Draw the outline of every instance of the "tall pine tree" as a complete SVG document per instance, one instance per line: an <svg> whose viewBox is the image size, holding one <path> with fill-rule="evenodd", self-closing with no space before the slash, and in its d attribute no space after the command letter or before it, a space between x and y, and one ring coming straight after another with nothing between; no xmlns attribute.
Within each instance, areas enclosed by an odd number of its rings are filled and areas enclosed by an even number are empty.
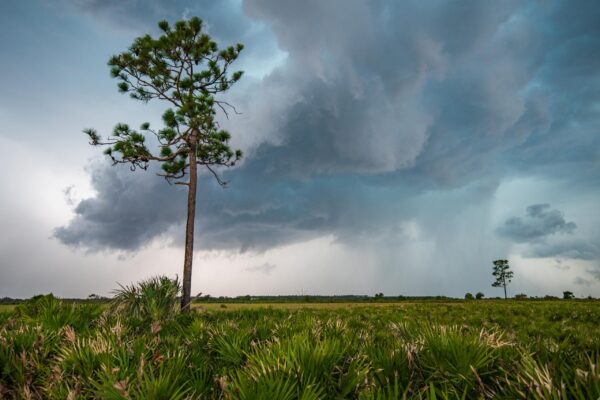
<svg viewBox="0 0 600 400"><path fill-rule="evenodd" d="M163 33L156 39L148 35L135 39L129 50L113 56L109 61L112 76L119 80L118 89L124 93L129 93L132 98L145 102L155 99L165 101L169 106L162 116L164 127L152 130L149 123L143 123L138 130L131 129L127 124L118 123L111 136L103 140L93 128L84 130L93 146L106 146L105 153L110 156L114 164L129 164L132 170L139 168L146 170L151 161L160 162L162 169L160 175L170 183L187 186L188 191L183 280L181 307L184 311L189 310L191 298L191 284L198 167L204 167L213 174L220 185L226 185L214 168L220 166L232 166L243 156L240 150L232 150L229 145L230 134L220 128L215 119L217 108L228 116L228 112L235 109L228 103L218 99L216 95L227 90L242 77L242 71L231 72L230 67L244 47L240 44L220 50L210 36L202 32L202 21L196 17L178 22L171 27L165 20L157 24ZM156 145L156 151L151 151L147 144L147 137L152 137Z"/></svg>

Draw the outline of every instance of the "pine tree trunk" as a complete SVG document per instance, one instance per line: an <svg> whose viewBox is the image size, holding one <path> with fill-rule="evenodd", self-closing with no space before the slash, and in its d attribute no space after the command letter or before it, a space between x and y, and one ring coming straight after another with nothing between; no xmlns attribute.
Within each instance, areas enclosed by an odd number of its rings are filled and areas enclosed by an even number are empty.
<svg viewBox="0 0 600 400"><path fill-rule="evenodd" d="M506 283L507 282L504 282L504 283L503 287L504 285L505 300L507 299Z"/></svg>
<svg viewBox="0 0 600 400"><path fill-rule="evenodd" d="M190 308L191 296L192 263L193 257L194 232L197 186L196 142L195 134L190 147L189 160L189 181L188 192L187 215L184 264L183 281L182 286L181 311L188 312Z"/></svg>

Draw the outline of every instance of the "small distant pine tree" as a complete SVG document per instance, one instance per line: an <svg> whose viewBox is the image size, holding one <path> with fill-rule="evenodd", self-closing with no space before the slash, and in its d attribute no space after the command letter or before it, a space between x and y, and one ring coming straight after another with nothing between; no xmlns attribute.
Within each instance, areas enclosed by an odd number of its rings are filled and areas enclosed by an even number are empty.
<svg viewBox="0 0 600 400"><path fill-rule="evenodd" d="M492 284L493 287L503 287L505 296L505 299L507 299L507 292L506 288L507 284L511 282L514 273L510 269L508 261L501 259L493 261L494 266L492 275L497 279Z"/></svg>

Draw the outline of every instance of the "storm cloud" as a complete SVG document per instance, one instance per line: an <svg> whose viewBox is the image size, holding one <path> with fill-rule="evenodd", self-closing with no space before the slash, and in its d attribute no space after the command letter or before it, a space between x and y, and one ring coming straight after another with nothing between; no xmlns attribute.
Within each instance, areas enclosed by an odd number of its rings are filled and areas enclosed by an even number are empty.
<svg viewBox="0 0 600 400"><path fill-rule="evenodd" d="M565 220L563 214L558 210L550 208L550 204L535 204L527 207L525 217L513 217L505 221L504 225L498 228L498 233L517 242L526 242L539 241L549 236L557 234L571 234L576 229L577 225L572 221L568 222Z"/></svg>
<svg viewBox="0 0 600 400"><path fill-rule="evenodd" d="M103 195L80 201L74 209L76 216L67 227L58 227L53 235L63 243L74 246L83 246L93 249L104 249L131 250L139 248L156 237L165 234L171 225L185 219L185 208L180 206L185 204L186 194L179 187L166 184L164 180L155 176L151 179L132 179L124 173L131 174L130 168L102 168L94 165L91 169L91 181L95 190ZM171 204L176 205L164 208L159 206Z"/></svg>
<svg viewBox="0 0 600 400"><path fill-rule="evenodd" d="M561 257L565 258L591 261L600 259L600 247L597 245L581 239L575 239L573 240L566 240L550 243L539 243L533 244L525 254L527 257L539 257L543 258L554 257Z"/></svg>
<svg viewBox="0 0 600 400"><path fill-rule="evenodd" d="M524 245L522 255L527 258L539 258L554 259L557 264L556 268L571 268L563 264L563 260L578 260L588 262L587 273L600 280L600 246L598 246L597 234L577 235L577 224L572 221L567 221L562 212L556 209L552 209L550 203L528 205L525 217L511 217L495 230L500 235L516 243Z"/></svg>
<svg viewBox="0 0 600 400"><path fill-rule="evenodd" d="M418 201L431 192L439 196L428 205L456 215L467 205L456 202L450 209L444 198L457 190L465 190L472 198L490 198L501 180L522 174L572 177L585 183L598 182L598 114L600 55L599 8L590 2L576 5L567 1L538 4L469 1L458 3L440 3L372 1L307 2L251 0L243 2L237 30L220 34L228 38L249 38L248 52L261 44L251 38L251 26L268 27L285 59L262 78L251 78L227 95L244 114L221 122L234 133L248 156L238 168L224 173L230 184L225 191L203 176L200 187L198 244L205 249L262 250L323 235L333 235L342 241L394 232L416 217L433 231L436 227ZM95 195L76 205L74 219L55 231L61 242L93 250L116 249L135 251L156 238L166 235L179 244L185 199L179 191L149 173L131 173L97 163L91 166ZM572 233L576 225L545 205L529 206L526 216L509 219L497 232L518 242L535 241L551 235ZM167 2L153 2L149 16L138 12L126 1L112 8L103 3L79 1L76 7L114 24L124 18L152 20L164 15L170 19L178 16L170 9L160 14ZM215 31L224 18L215 2L205 2L206 7L186 3L178 11L201 15Z"/></svg>

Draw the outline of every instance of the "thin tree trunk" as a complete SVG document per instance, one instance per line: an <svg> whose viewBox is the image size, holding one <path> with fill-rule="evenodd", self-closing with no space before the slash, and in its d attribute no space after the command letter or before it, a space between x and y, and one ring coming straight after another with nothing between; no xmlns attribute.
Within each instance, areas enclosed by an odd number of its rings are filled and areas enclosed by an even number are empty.
<svg viewBox="0 0 600 400"><path fill-rule="evenodd" d="M197 186L196 142L195 134L191 141L189 157L189 181L188 192L187 215L184 264L183 281L182 286L181 311L188 312L190 308L191 296L192 263L193 257L194 233Z"/></svg>
<svg viewBox="0 0 600 400"><path fill-rule="evenodd" d="M504 286L505 300L507 299L506 283L505 281L503 285Z"/></svg>

